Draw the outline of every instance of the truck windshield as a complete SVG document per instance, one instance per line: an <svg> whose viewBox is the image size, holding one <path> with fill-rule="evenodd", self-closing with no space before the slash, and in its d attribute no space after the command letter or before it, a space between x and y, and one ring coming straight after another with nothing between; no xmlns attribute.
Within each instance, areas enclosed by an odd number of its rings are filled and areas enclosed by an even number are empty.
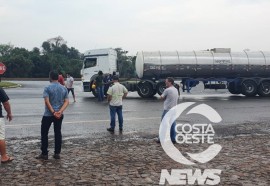
<svg viewBox="0 0 270 186"><path fill-rule="evenodd" d="M97 58L86 58L84 62L84 68L86 68L95 67L97 64Z"/></svg>

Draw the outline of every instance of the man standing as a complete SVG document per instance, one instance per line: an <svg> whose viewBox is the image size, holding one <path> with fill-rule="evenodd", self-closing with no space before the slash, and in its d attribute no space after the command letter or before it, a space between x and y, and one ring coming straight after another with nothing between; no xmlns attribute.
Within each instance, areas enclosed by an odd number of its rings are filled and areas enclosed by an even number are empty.
<svg viewBox="0 0 270 186"><path fill-rule="evenodd" d="M65 86L64 78L62 72L60 71L59 70L58 81L61 85Z"/></svg>
<svg viewBox="0 0 270 186"><path fill-rule="evenodd" d="M102 102L104 99L104 85L103 81L104 77L103 76L103 72L101 71L99 71L94 83L96 84L96 87L98 95L98 101Z"/></svg>
<svg viewBox="0 0 270 186"><path fill-rule="evenodd" d="M5 119L2 112L2 105L0 105L0 149L1 159L1 163L7 163L13 161L13 158L8 156L6 153L5 133ZM4 108L7 113L7 120L11 121L12 119L11 106L10 108L9 98L5 92L1 87L0 90L0 100L4 107Z"/></svg>
<svg viewBox="0 0 270 186"><path fill-rule="evenodd" d="M164 100L164 108L162 116L162 119L170 109L177 105L179 96L178 91L174 86L174 79L170 77L169 77L165 80L166 88L161 96L161 99ZM175 143L176 141L176 131L175 133L176 122L174 121L171 127L170 134L172 142ZM159 139L158 142L160 142Z"/></svg>
<svg viewBox="0 0 270 186"><path fill-rule="evenodd" d="M56 159L60 159L60 156L62 141L61 127L63 118L63 112L67 107L69 103L67 89L63 86L58 83L58 75L56 72L52 71L49 76L50 76L50 80L51 84L44 89L43 96L45 103L45 112L41 122L41 149L42 153L36 158L46 160L48 159L48 134L50 127L52 123L54 124L55 146L54 156L52 156Z"/></svg>
<svg viewBox="0 0 270 186"><path fill-rule="evenodd" d="M110 87L107 93L108 94L107 98L109 103L110 113L111 120L110 124L110 128L106 129L110 132L114 132L115 128L115 116L117 112L119 124L119 129L121 133L123 130L123 123L122 106L123 102L122 101L127 95L128 94L128 90L123 85L119 83L119 79L118 76L113 76L113 83Z"/></svg>
<svg viewBox="0 0 270 186"><path fill-rule="evenodd" d="M112 83L112 75L110 74L105 74L103 82L104 82L104 93L106 97L107 93L107 92L109 88L111 83Z"/></svg>
<svg viewBox="0 0 270 186"><path fill-rule="evenodd" d="M73 77L69 74L71 73L67 73L67 81L66 86L68 91L68 95L70 91L71 91L73 98L74 102L76 102L75 96L74 89L73 85L74 81Z"/></svg>

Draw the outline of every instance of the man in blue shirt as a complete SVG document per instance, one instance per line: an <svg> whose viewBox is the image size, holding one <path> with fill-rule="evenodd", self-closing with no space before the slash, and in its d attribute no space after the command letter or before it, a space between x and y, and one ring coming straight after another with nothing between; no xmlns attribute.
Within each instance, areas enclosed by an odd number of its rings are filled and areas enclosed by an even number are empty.
<svg viewBox="0 0 270 186"><path fill-rule="evenodd" d="M52 156L56 159L60 159L60 156L62 140L61 128L63 117L63 112L67 107L69 103L67 89L58 82L58 73L51 71L49 77L50 75L50 80L51 84L44 89L43 96L45 103L45 110L41 123L41 149L42 153L36 158L46 160L48 159L48 134L50 127L52 123L54 124L55 142L55 149L54 156Z"/></svg>

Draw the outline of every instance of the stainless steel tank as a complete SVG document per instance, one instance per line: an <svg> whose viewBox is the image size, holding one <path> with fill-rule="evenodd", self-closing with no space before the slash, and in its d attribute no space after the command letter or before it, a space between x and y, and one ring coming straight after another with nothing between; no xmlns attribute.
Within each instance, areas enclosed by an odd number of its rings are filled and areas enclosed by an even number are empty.
<svg viewBox="0 0 270 186"><path fill-rule="evenodd" d="M270 52L264 52L260 51L252 52L248 51L238 52L223 52L218 50L216 51L202 51L180 52L181 51L163 52L159 51L153 52L148 52L142 51L137 53L136 64L136 71L139 78L154 78L158 79L161 78L165 78L169 76L183 78L187 77L196 78L209 78L213 77L217 78L222 77L226 78L247 77L270 77Z"/></svg>

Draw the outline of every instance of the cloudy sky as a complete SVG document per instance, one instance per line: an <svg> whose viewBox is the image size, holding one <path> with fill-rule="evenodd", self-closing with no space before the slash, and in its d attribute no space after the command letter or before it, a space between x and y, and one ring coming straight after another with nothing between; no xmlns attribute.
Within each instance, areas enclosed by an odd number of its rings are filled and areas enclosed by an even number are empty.
<svg viewBox="0 0 270 186"><path fill-rule="evenodd" d="M115 47L121 47L133 54L141 50L163 50L167 51L174 50L180 50L184 51L195 50L200 50L218 47L225 47L232 48L233 51L241 51L245 49L270 51L270 0L0 0L0 44L10 43L16 46L24 47L30 50L35 46L40 47L43 41L60 35L67 41L68 46L72 46L76 48L81 52L89 49Z"/></svg>

